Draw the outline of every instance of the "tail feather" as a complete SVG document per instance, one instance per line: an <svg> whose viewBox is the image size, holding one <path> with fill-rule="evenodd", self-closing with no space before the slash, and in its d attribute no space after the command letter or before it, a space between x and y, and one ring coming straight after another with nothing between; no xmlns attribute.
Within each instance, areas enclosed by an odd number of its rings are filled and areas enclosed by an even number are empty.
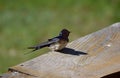
<svg viewBox="0 0 120 78"><path fill-rule="evenodd" d="M41 48L36 47L32 49L34 50L30 51L33 52Z"/></svg>
<svg viewBox="0 0 120 78"><path fill-rule="evenodd" d="M31 51L24 54L24 55L32 53L33 52L37 50L35 49Z"/></svg>
<svg viewBox="0 0 120 78"><path fill-rule="evenodd" d="M32 52L33 52L39 49L49 46L49 44L40 44L35 46L29 47L27 48L29 49L33 49Z"/></svg>
<svg viewBox="0 0 120 78"><path fill-rule="evenodd" d="M51 44L52 44L58 41L59 40L53 40L45 42L44 42L35 46L29 47L27 48L29 49L33 49L30 53L42 48L47 47Z"/></svg>
<svg viewBox="0 0 120 78"><path fill-rule="evenodd" d="M37 46L35 47L28 47L28 49L34 49L32 51L25 53L26 54L24 55L29 54L39 49Z"/></svg>
<svg viewBox="0 0 120 78"><path fill-rule="evenodd" d="M41 48L40 46L36 46L32 47L28 47L28 49L34 49L31 51L35 51Z"/></svg>
<svg viewBox="0 0 120 78"><path fill-rule="evenodd" d="M28 49L34 49L36 47L28 47Z"/></svg>

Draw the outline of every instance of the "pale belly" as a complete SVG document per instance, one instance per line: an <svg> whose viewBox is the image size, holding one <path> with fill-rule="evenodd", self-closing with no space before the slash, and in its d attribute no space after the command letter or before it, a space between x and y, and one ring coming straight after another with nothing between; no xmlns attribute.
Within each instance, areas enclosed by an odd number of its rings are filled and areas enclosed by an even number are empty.
<svg viewBox="0 0 120 78"><path fill-rule="evenodd" d="M60 43L57 43L50 45L49 48L50 49L53 51L58 50L60 50L64 48L67 44L68 43L58 44Z"/></svg>

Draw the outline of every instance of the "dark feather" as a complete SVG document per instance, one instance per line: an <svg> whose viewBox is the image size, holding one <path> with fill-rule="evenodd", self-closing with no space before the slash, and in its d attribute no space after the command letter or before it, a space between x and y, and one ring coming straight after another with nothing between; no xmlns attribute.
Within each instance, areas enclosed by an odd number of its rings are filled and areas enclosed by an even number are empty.
<svg viewBox="0 0 120 78"><path fill-rule="evenodd" d="M33 49L32 52L42 48L44 47L48 47L50 45L55 43L59 41L59 39L55 38L57 39L53 38L55 39L52 39L49 41L44 42L35 46L29 47L27 48L29 49Z"/></svg>

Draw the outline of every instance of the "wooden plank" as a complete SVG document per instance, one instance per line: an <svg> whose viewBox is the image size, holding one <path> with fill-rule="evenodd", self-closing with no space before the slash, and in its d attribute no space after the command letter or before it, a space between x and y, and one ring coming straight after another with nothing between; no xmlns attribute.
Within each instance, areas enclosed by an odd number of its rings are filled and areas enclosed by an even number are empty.
<svg viewBox="0 0 120 78"><path fill-rule="evenodd" d="M33 59L15 66L11 67L10 66L10 71L12 70L31 76L29 77L24 77L27 78L49 78L99 78L110 74L115 72L119 72L120 70L120 31L120 23L116 23L112 25L101 30L88 35L80 38L68 44L66 48L60 52L48 52L48 53L37 57Z"/></svg>

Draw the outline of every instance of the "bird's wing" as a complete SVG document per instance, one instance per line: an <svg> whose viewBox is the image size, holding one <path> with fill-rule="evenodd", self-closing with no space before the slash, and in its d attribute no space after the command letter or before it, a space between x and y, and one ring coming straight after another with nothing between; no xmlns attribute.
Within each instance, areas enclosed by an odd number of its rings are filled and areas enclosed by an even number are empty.
<svg viewBox="0 0 120 78"><path fill-rule="evenodd" d="M42 48L50 45L51 44L55 43L59 41L59 38L54 38L49 41L44 42L37 45L36 46L28 47L28 49L33 49L33 51L35 51Z"/></svg>

